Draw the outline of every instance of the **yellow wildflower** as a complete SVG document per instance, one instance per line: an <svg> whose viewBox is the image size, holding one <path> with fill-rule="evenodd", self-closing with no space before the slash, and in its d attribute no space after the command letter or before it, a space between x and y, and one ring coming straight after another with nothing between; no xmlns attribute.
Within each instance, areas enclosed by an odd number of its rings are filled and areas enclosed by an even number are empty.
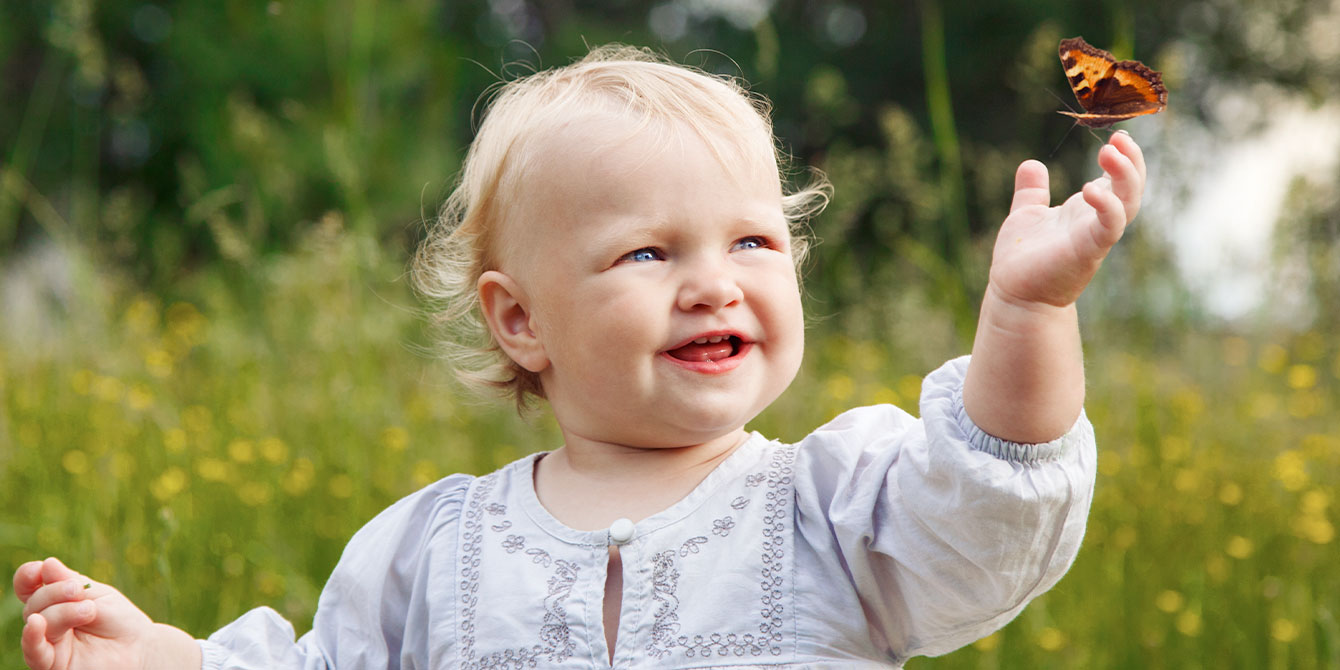
<svg viewBox="0 0 1340 670"><path fill-rule="evenodd" d="M1241 560L1248 558L1254 553L1255 548L1254 543L1249 539L1240 535L1235 535L1229 538L1225 551L1230 557Z"/></svg>
<svg viewBox="0 0 1340 670"><path fill-rule="evenodd" d="M119 402L124 391L124 385L120 380L113 377L105 376L98 376L93 380L91 389L93 394L100 399L107 402Z"/></svg>
<svg viewBox="0 0 1340 670"><path fill-rule="evenodd" d="M1297 639L1300 633L1298 625L1289 619L1281 618L1277 618L1272 623L1270 629L1271 637L1276 640L1287 644Z"/></svg>
<svg viewBox="0 0 1340 670"><path fill-rule="evenodd" d="M198 405L193 405L185 408L182 412L181 418L183 426L189 431L196 433L205 433L209 432L212 426L212 413L210 409L204 406Z"/></svg>
<svg viewBox="0 0 1340 670"><path fill-rule="evenodd" d="M1314 515L1302 515L1294 519L1292 526L1296 534L1312 543L1322 545L1330 543L1335 537L1335 529L1332 523L1324 516Z"/></svg>
<svg viewBox="0 0 1340 670"><path fill-rule="evenodd" d="M883 404L900 405L900 398L897 392L891 388L886 386L880 386L875 390L870 399L873 404Z"/></svg>
<svg viewBox="0 0 1340 670"><path fill-rule="evenodd" d="M63 468L72 475L81 475L87 472L89 468L89 459L86 453L76 449L66 451L61 460Z"/></svg>
<svg viewBox="0 0 1340 670"><path fill-rule="evenodd" d="M201 478L207 481L218 482L223 482L231 479L231 469L229 464L222 460L215 458L204 458L198 462L196 469Z"/></svg>
<svg viewBox="0 0 1340 670"><path fill-rule="evenodd" d="M152 393L147 387L142 384L134 384L127 395L127 404L132 410L141 411L148 409L153 405L154 397Z"/></svg>
<svg viewBox="0 0 1340 670"><path fill-rule="evenodd" d="M170 453L178 453L183 452L187 444L187 436L185 431L180 428L170 428L164 432L164 447Z"/></svg>
<svg viewBox="0 0 1340 670"><path fill-rule="evenodd" d="M1309 389L1315 387L1318 381L1318 376L1316 368L1310 365L1304 364L1296 364L1289 367L1286 376L1286 380L1289 387L1295 389Z"/></svg>
<svg viewBox="0 0 1340 670"><path fill-rule="evenodd" d="M409 436L406 430L398 426L389 426L382 431L381 438L382 445L388 450L394 452L401 452L405 450L409 441Z"/></svg>
<svg viewBox="0 0 1340 670"><path fill-rule="evenodd" d="M1244 497L1244 493L1242 487L1235 482L1230 481L1221 485L1218 495L1219 501L1226 506L1235 506L1241 503Z"/></svg>
<svg viewBox="0 0 1340 670"><path fill-rule="evenodd" d="M1178 614L1174 622L1175 628L1182 634L1189 637L1194 637L1199 635L1202 627L1202 618L1199 613L1191 610L1186 610Z"/></svg>
<svg viewBox="0 0 1340 670"><path fill-rule="evenodd" d="M345 499L350 497L354 493L355 487L355 483L350 475L342 473L331 476L326 485L331 496L338 499Z"/></svg>
<svg viewBox="0 0 1340 670"><path fill-rule="evenodd" d="M169 307L166 314L168 330L174 335L192 344L198 344L202 341L206 320L192 304L183 302L178 302Z"/></svg>
<svg viewBox="0 0 1340 670"><path fill-rule="evenodd" d="M1154 602L1156 607L1163 612L1171 614L1176 612L1182 609L1185 603L1185 598L1180 592L1173 590L1164 590L1157 595Z"/></svg>
<svg viewBox="0 0 1340 670"><path fill-rule="evenodd" d="M1201 480L1201 476L1199 472L1192 468L1180 468L1175 474L1173 480L1173 486L1175 490L1181 493L1190 493L1195 491L1199 488Z"/></svg>
<svg viewBox="0 0 1340 670"><path fill-rule="evenodd" d="M1316 514L1322 514L1331 505L1331 494L1326 490L1318 488L1304 493L1301 499L1301 508L1305 513Z"/></svg>
<svg viewBox="0 0 1340 670"><path fill-rule="evenodd" d="M830 397L839 402L844 402L851 398L854 391L854 383L850 376L839 373L830 376L826 382L826 391Z"/></svg>
<svg viewBox="0 0 1340 670"><path fill-rule="evenodd" d="M1258 366L1263 370L1272 374L1276 374L1283 371L1288 362L1288 353L1286 349L1278 344L1270 344L1264 348L1258 358Z"/></svg>
<svg viewBox="0 0 1340 670"><path fill-rule="evenodd" d="M275 464L283 463L288 458L288 446L280 439L276 437L266 437L259 441L258 447L262 457L269 462Z"/></svg>
<svg viewBox="0 0 1340 670"><path fill-rule="evenodd" d="M997 632L980 639L973 643L973 647L982 652L989 652L998 648L1001 640L1001 634Z"/></svg>
<svg viewBox="0 0 1340 670"><path fill-rule="evenodd" d="M1309 479L1305 460L1300 452L1293 450L1287 450L1280 453L1276 458L1274 462L1273 472L1276 479L1289 491L1299 491L1307 485Z"/></svg>
<svg viewBox="0 0 1340 670"><path fill-rule="evenodd" d="M185 489L188 481L188 474L180 468L173 466L163 471L153 482L150 486L150 493L161 502L167 502Z"/></svg>
<svg viewBox="0 0 1340 670"><path fill-rule="evenodd" d="M161 349L154 349L145 354L144 360L146 368L151 375L160 378L166 378L172 374L174 362L172 356L167 352Z"/></svg>
<svg viewBox="0 0 1340 670"><path fill-rule="evenodd" d="M315 466L309 458L301 457L294 460L292 467L283 479L282 486L289 495L295 497L301 496L309 490L315 481Z"/></svg>
<svg viewBox="0 0 1340 670"><path fill-rule="evenodd" d="M1038 646L1044 650L1049 652L1059 650L1065 646L1067 642L1066 635L1059 629L1052 627L1047 627L1040 632L1037 639Z"/></svg>
<svg viewBox="0 0 1340 670"><path fill-rule="evenodd" d="M235 462L241 464L252 463L255 459L255 452L253 443L249 440L243 439L234 439L228 445L227 450L229 457Z"/></svg>
<svg viewBox="0 0 1340 670"><path fill-rule="evenodd" d="M248 506L257 507L265 504L270 501L272 494L272 488L267 482L254 481L245 483L238 487L236 491L238 499L244 504Z"/></svg>
<svg viewBox="0 0 1340 670"><path fill-rule="evenodd" d="M426 486L440 478L440 471L436 463L428 460L419 460L412 468L411 478L416 487L421 487Z"/></svg>
<svg viewBox="0 0 1340 670"><path fill-rule="evenodd" d="M159 317L156 306L152 298L142 295L133 300L124 313L124 320L128 330L137 335L146 335L156 330L159 322Z"/></svg>

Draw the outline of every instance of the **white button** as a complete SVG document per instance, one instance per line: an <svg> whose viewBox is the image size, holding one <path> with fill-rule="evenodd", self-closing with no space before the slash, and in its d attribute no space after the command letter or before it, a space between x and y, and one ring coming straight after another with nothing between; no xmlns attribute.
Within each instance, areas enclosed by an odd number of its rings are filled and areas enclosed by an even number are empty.
<svg viewBox="0 0 1340 670"><path fill-rule="evenodd" d="M633 538L635 531L635 527L633 522L626 518L620 518L613 522L609 530L610 540L615 544L625 544Z"/></svg>

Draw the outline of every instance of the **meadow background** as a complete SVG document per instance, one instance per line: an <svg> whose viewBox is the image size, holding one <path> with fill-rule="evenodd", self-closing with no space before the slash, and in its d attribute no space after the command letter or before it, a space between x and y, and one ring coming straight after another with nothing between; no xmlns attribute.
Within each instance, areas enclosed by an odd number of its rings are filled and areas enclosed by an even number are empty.
<svg viewBox="0 0 1340 670"><path fill-rule="evenodd" d="M844 2L821 0L608 0L586 3L316 0L152 3L122 0L10 0L0 10L0 573L49 554L120 588L152 616L203 636L255 605L272 605L306 630L320 589L349 535L390 502L450 472L482 473L559 440L551 419L464 395L432 353L432 334L406 278L407 260L450 186L482 94L494 80L566 61L607 40L651 45L712 71L742 75L775 103L778 134L797 165L823 168L838 187L833 205L811 225L819 240L804 273L810 326L806 364L796 384L752 427L792 440L856 403L892 402L914 410L921 376L969 346L994 229L1007 209L1013 169L1024 157L1046 158L1058 194L1089 180L1099 140L1053 112L1071 99L1054 53L1059 38L1076 35L1166 72L1171 109L1127 126L1152 156L1150 203L1081 303L1090 384L1087 409L1100 437L1099 481L1087 540L1070 575L1001 632L944 658L914 660L909 668L1340 668L1340 541L1336 537L1340 448L1340 182L1334 169L1293 179L1267 222L1270 266L1233 266L1241 274L1266 273L1267 299L1225 316L1179 270L1176 238L1202 166L1220 159L1222 146L1262 132L1278 100L1326 110L1340 80L1340 2L1315 0L1175 0L1171 2ZM0 582L0 667L17 668L21 608ZM1245 94L1254 105L1223 106Z"/></svg>

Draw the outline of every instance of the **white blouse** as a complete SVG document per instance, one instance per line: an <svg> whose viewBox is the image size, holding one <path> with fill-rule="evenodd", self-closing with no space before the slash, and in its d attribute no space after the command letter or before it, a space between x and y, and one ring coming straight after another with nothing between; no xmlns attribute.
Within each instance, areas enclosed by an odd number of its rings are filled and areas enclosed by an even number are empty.
<svg viewBox="0 0 1340 670"><path fill-rule="evenodd" d="M573 531L542 508L531 484L536 454L480 478L453 475L398 501L354 535L320 597L313 630L295 641L292 626L269 608L254 609L201 643L205 670L628 668L848 668L899 666L911 656L944 654L997 630L1061 577L1079 550L1092 493L1096 457L1092 429L1083 416L1065 436L1044 444L1012 444L984 434L962 408L961 386L968 359L960 357L926 377L919 420L890 405L851 409L792 446L754 434L688 495L665 511L614 531ZM620 543L623 571L622 609L612 665L603 632L602 607L610 543Z"/></svg>

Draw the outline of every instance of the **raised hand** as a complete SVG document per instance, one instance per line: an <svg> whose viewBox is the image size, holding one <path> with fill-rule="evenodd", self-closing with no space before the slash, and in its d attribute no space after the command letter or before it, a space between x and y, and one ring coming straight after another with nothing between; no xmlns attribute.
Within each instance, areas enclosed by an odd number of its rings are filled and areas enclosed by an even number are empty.
<svg viewBox="0 0 1340 670"><path fill-rule="evenodd" d="M147 670L151 668L193 667L199 667L199 650L189 636L176 629L156 624L116 589L83 576L67 567L55 558L25 563L14 575L14 592L24 604L25 625L22 635L23 659L32 670Z"/></svg>
<svg viewBox="0 0 1340 670"><path fill-rule="evenodd" d="M1066 306L1074 303L1092 278L1108 252L1116 243L1138 211L1145 184L1146 168L1141 150L1129 135L1118 131L1099 152L1097 160L1105 175L1089 183L1059 206L1051 206L1047 169L1041 162L1027 160L1018 167L1011 210L1000 230L994 249L988 290L1006 303L1021 306L1037 305Z"/></svg>

